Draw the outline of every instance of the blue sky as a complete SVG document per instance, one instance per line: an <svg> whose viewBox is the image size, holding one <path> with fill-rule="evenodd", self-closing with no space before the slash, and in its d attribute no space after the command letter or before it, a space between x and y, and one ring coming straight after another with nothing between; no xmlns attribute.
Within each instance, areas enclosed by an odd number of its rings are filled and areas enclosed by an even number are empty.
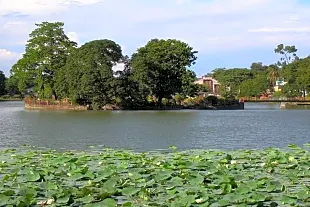
<svg viewBox="0 0 310 207"><path fill-rule="evenodd" d="M300 57L308 56L310 52L310 1L306 0L0 0L0 68L7 76L11 67L20 57L24 50L28 35L34 28L34 24L44 21L61 21L65 23L65 31L71 39L77 41L80 45L88 41L96 39L112 39L122 46L124 54L130 55L139 47L143 46L152 38L175 38L186 42L199 51L197 63L193 68L199 77L218 67L249 67L251 63L260 61L266 64L272 64L278 60L279 56L274 53L274 48L281 43L288 45L296 45Z"/></svg>

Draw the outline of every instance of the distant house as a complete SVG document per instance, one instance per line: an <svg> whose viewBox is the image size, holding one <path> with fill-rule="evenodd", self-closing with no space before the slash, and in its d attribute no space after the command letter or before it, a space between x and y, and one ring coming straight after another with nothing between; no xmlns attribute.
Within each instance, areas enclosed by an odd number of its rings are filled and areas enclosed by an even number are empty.
<svg viewBox="0 0 310 207"><path fill-rule="evenodd" d="M277 80L275 86L274 87L274 91L277 92L281 92L282 89L285 84L286 84L288 83L283 80Z"/></svg>
<svg viewBox="0 0 310 207"><path fill-rule="evenodd" d="M211 77L206 76L202 76L202 77L197 79L195 82L197 84L203 85L207 85L209 89L210 89L212 93L217 94L219 94L220 90L220 83L218 81Z"/></svg>

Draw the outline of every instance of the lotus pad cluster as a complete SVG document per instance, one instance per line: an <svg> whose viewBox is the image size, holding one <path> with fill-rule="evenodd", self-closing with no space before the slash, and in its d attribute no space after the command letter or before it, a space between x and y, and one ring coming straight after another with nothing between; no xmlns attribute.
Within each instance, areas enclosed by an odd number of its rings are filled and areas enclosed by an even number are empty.
<svg viewBox="0 0 310 207"><path fill-rule="evenodd" d="M235 151L197 150L179 152L175 150L164 152L155 152L141 153L125 150L100 149L85 151L75 151L59 152L52 150L32 148L12 149L7 149L0 151L0 206L66 206L107 207L122 206L126 207L159 206L163 207L234 206L310 206L310 154L307 146L301 148L291 144L290 149L240 150Z"/></svg>

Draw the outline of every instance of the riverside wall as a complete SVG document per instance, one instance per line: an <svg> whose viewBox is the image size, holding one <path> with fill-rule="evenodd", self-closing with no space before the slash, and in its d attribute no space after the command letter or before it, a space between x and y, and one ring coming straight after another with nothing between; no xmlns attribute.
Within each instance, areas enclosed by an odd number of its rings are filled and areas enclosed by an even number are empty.
<svg viewBox="0 0 310 207"><path fill-rule="evenodd" d="M29 104L25 104L25 109L32 110L71 110L86 111L87 109L87 107L85 106L79 106L71 105L73 106L67 105L45 105Z"/></svg>
<svg viewBox="0 0 310 207"><path fill-rule="evenodd" d="M32 110L72 110L83 111L88 110L87 106L76 105L71 103L71 102L52 101L44 100L45 101L37 100L25 100L25 106L24 104L25 109Z"/></svg>

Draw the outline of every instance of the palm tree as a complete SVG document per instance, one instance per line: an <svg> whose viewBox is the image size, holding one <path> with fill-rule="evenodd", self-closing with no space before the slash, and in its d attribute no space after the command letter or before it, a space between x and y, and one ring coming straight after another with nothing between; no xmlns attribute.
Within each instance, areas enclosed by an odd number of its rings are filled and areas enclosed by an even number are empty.
<svg viewBox="0 0 310 207"><path fill-rule="evenodd" d="M267 70L268 72L268 77L267 75L269 82L270 80L270 84L273 86L275 86L276 82L279 77L279 68L275 65L270 65Z"/></svg>

